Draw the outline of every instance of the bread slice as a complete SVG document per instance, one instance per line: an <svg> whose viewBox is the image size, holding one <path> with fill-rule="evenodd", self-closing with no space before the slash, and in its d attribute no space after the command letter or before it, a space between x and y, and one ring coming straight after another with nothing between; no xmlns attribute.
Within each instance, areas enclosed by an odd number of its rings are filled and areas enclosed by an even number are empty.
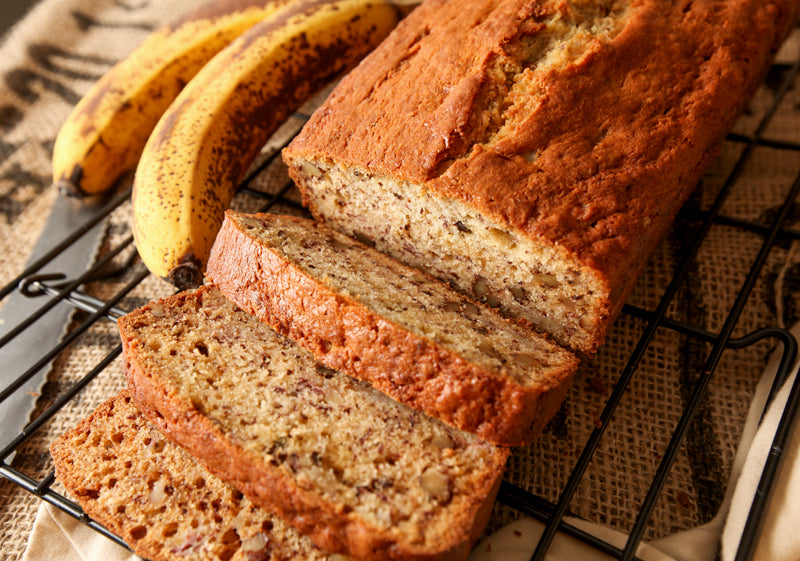
<svg viewBox="0 0 800 561"><path fill-rule="evenodd" d="M371 239L376 248L420 268L541 327L568 348L591 354L599 347L653 250L665 234L760 80L780 42L798 19L798 0L723 0L668 2L661 0L473 0L427 0L408 16L362 64L342 80L282 155L313 216L348 234Z"/></svg>
<svg viewBox="0 0 800 561"><path fill-rule="evenodd" d="M75 428L57 439L51 446L57 478L76 499L87 514L119 536L139 555L153 561L240 561L290 559L301 561L344 561L341 555L330 556L316 547L309 539L251 502L235 489L214 476L186 452L165 438L139 413L126 390L107 401Z"/></svg>
<svg viewBox="0 0 800 561"><path fill-rule="evenodd" d="M333 230L303 218L268 214L244 215L229 210L212 250L206 276L232 301L315 354L325 365L369 382L392 397L456 427L500 445L523 445L537 437L562 402L578 360L547 338L506 319L493 310L466 297L446 285Z"/></svg>
<svg viewBox="0 0 800 561"><path fill-rule="evenodd" d="M203 462L214 473L243 492L248 497L311 537L320 548L365 560L464 559L488 518L509 452L394 401L364 383L324 367L300 347L230 302L214 287L205 287L146 305L118 320L127 376L134 401L159 429Z"/></svg>

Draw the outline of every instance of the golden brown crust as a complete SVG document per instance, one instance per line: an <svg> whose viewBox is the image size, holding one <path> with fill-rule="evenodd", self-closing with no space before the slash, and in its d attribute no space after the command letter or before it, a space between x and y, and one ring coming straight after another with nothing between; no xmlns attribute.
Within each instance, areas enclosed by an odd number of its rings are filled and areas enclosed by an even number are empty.
<svg viewBox="0 0 800 561"><path fill-rule="evenodd" d="M217 237L207 269L207 277L233 302L309 350L326 365L372 383L378 389L396 399L460 429L475 433L493 443L503 445L524 445L536 438L556 412L571 382L577 363L574 357L553 346L552 365L536 384L525 385L506 374L488 371L435 342L382 317L363 303L346 294L339 293L316 278L310 277L284 255L249 235L233 213L229 212ZM308 238L324 240L333 235L326 227L296 217L255 215L243 217L257 221L292 222L308 227ZM375 263L388 258L362 245Z"/></svg>
<svg viewBox="0 0 800 561"><path fill-rule="evenodd" d="M140 359L147 354L136 332L139 322L146 322L151 306L145 306L120 319L119 326L122 340L126 375L134 402L153 424L169 438L186 449L219 478L229 482L256 504L275 514L310 537L318 546L328 551L343 553L365 560L438 560L465 558L476 532L475 521L482 519L487 503L491 504L509 451L493 447L485 464L494 467L485 469L461 507L449 535L443 535L435 551L431 552L419 544L404 544L381 529L367 523L347 506L325 498L312 486L304 487L279 463L272 463L262 455L247 451L228 434L222 431L215 421L203 411L204 403L196 403L163 384L150 365ZM193 293L184 293L156 304L161 310L171 305L182 307L181 301L211 289L204 287Z"/></svg>
<svg viewBox="0 0 800 561"><path fill-rule="evenodd" d="M412 13L374 54L344 80L285 152L286 159L313 158L389 178L419 183L438 196L463 201L502 227L556 246L571 255L608 286L608 315L593 319L599 343L622 306L639 270L689 195L729 129L761 79L770 58L798 16L798 0L701 0L678 2L632 0L622 29L614 38L592 40L582 58L541 73L518 74L512 79L529 80L537 95L506 98L508 76L497 74L497 60L519 61L526 56L521 44L545 30L542 22L559 8L560 2L429 0ZM490 102L511 109L499 115Z"/></svg>

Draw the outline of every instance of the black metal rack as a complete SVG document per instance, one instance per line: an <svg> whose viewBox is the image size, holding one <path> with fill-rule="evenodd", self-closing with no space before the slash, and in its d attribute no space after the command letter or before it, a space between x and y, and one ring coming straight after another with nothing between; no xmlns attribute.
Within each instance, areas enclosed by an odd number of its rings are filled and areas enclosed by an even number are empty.
<svg viewBox="0 0 800 561"><path fill-rule="evenodd" d="M773 100L753 134L729 134L728 141L741 146L741 153L710 208L702 212L685 211L697 232L655 307L649 309L627 305L623 312L644 322L645 326L604 406L593 431L584 445L555 503L508 482L503 483L497 501L545 523L544 532L532 559L541 561L557 532L566 533L619 560L636 559L636 549L645 536L646 527L680 447L688 432L725 350L745 347L770 338L782 346L781 366L772 388L773 395L786 379L797 355L797 342L787 330L769 325L737 338L732 334L770 252L784 240L800 240L800 231L786 226L800 187L800 174L792 182L781 209L769 222L748 221L722 214L726 198L759 147L774 147L800 154L800 144L766 139L765 133L779 106L800 75L800 59L784 71ZM579 484L644 356L658 330L670 330L708 345L709 349L683 412L669 436L669 442L639 510L625 547L621 549L578 529L564 520ZM0 403L24 388L29 379L99 322L113 321L127 310L120 303L149 276L146 270L135 262L132 235L124 235L119 243L107 249L102 258L77 279L63 279L40 275L39 270L96 224L102 222L130 199L130 189L117 194L88 222L0 290L0 300L18 289L32 300L30 318L0 339L0 347L14 344L15 337L62 300L83 311L83 315L59 346L42 351L41 359L13 383L0 390ZM716 224L761 235L763 242L719 330L712 331L672 319L667 312L710 230ZM33 477L12 466L8 458L35 435L56 414L80 394L88 384L112 364L122 351L117 344L76 382L59 393L0 454L0 475L78 519L120 544L124 542L82 513L79 506L54 489L53 471L43 477ZM793 386L769 455L737 554L739 560L751 559L759 535L762 516L781 465L782 451L790 438L800 405L800 377ZM264 170L273 164L279 153L276 149L242 184L242 193L261 198L264 211L278 204L302 211L288 181L277 193L266 194L250 185ZM130 257L110 273L124 276L124 281L114 294L102 299L91 297L81 287L109 273L109 267L127 253ZM48 303L39 306L45 296Z"/></svg>

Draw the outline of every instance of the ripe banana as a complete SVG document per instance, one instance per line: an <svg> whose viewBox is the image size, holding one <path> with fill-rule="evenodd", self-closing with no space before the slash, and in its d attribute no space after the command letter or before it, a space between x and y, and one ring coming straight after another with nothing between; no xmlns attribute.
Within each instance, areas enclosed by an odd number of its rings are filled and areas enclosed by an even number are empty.
<svg viewBox="0 0 800 561"><path fill-rule="evenodd" d="M183 87L212 57L245 31L289 2L290 0L227 0L210 2L172 24L156 30L137 48L111 69L93 86L76 106L60 130L55 142L52 165L54 182L64 194L91 195L106 192L125 174L134 169L147 139L161 116Z"/></svg>
<svg viewBox="0 0 800 561"><path fill-rule="evenodd" d="M398 22L398 13L393 5L383 0L298 0L253 27L216 56L184 89L159 122L145 148L135 174L133 190L133 231L138 251L149 271L182 289L201 283L207 258L237 185L270 136L304 101L345 70L354 65L386 36Z"/></svg>

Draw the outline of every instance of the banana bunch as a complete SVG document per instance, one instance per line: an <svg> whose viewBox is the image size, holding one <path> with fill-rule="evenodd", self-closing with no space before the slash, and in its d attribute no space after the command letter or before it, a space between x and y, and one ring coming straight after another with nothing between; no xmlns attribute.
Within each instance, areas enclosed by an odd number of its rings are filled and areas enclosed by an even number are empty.
<svg viewBox="0 0 800 561"><path fill-rule="evenodd" d="M400 14L394 5L384 0L294 0L249 29L221 51L196 74L166 111L147 141L135 174L133 190L133 229L138 252L150 271L182 288L200 284L209 253L237 185L272 133L305 101L330 81L355 64L381 41L397 23Z"/></svg>
<svg viewBox="0 0 800 561"><path fill-rule="evenodd" d="M159 119L184 86L209 60L243 32L287 4L290 0L238 0L234 2L210 2L172 24L156 30L136 49L106 73L89 91L74 109L57 135L53 155L53 181L63 193L78 195L96 195L110 190L121 177L134 169L149 136Z"/></svg>

